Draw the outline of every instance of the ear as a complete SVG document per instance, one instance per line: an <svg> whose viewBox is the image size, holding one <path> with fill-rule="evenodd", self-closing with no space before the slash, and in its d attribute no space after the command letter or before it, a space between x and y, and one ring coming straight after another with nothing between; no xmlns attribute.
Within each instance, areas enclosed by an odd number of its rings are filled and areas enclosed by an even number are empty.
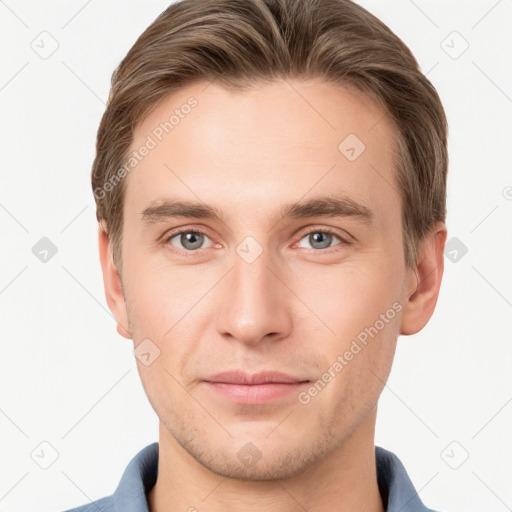
<svg viewBox="0 0 512 512"><path fill-rule="evenodd" d="M444 269L444 248L447 236L447 230L444 222L437 222L421 242L419 247L416 267L408 269L409 273L407 294L405 300L405 305L401 321L400 335L409 335L417 333L428 323L434 311L438 297Z"/></svg>
<svg viewBox="0 0 512 512"><path fill-rule="evenodd" d="M100 223L98 229L98 236L100 259L102 269L105 293L108 306L115 318L117 323L117 330L120 335L128 339L132 338L128 328L128 318L126 305L123 291L121 278L113 262L111 247L106 232Z"/></svg>

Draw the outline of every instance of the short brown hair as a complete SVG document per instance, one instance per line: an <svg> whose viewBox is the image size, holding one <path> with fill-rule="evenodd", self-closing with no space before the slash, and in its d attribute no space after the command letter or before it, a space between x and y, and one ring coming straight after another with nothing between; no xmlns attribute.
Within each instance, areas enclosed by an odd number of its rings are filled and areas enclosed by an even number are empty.
<svg viewBox="0 0 512 512"><path fill-rule="evenodd" d="M108 105L100 123L92 172L92 184L97 206L97 218L107 232L117 269L121 269L121 240L123 220L124 173L119 172L127 158L135 129L158 103L170 94L194 82L215 80L228 88L239 89L252 83L270 81L279 78L322 78L328 82L357 89L378 101L383 107L396 131L395 165L397 170L396 183L401 196L405 263L408 267L416 264L418 244L436 221L446 221L446 183L448 164L447 142L448 128L444 110L435 88L420 70L417 62L409 49L383 22L351 0L181 0L170 5L140 36L113 73Z"/></svg>

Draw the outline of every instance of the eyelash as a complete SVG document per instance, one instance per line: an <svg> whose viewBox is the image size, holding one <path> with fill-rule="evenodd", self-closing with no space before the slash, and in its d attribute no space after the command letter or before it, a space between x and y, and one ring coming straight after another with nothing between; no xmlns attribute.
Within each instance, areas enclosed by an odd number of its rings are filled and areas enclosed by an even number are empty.
<svg viewBox="0 0 512 512"><path fill-rule="evenodd" d="M350 242L339 234L336 230L328 228L313 228L302 235L299 239L299 241L313 233L319 233L332 235L339 239L342 242L338 246L345 245L350 245ZM210 238L207 232L198 228L191 229L183 229L166 235L163 241L163 245L171 245L170 240L178 235L186 233L195 233L204 235ZM191 257L196 256L201 249L191 250L181 250L172 246L174 250L182 254L184 253L185 257ZM331 252L330 249L336 251L336 246L335 246L324 249L306 249L307 251L311 251L319 253L322 252Z"/></svg>

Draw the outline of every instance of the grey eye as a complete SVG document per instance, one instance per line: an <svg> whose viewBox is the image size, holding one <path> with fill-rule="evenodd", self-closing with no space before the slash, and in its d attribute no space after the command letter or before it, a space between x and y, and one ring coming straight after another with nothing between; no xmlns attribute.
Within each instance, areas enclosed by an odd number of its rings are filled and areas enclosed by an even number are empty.
<svg viewBox="0 0 512 512"><path fill-rule="evenodd" d="M313 249L324 249L330 247L334 238L341 242L340 238L328 232L318 230L320 231L314 231L304 236L302 240L306 239Z"/></svg>
<svg viewBox="0 0 512 512"><path fill-rule="evenodd" d="M178 233L174 235L169 238L169 242L173 245L172 240L179 237L180 248L191 251L198 249L203 245L205 236L207 236L202 233L193 231L183 231L185 232Z"/></svg>

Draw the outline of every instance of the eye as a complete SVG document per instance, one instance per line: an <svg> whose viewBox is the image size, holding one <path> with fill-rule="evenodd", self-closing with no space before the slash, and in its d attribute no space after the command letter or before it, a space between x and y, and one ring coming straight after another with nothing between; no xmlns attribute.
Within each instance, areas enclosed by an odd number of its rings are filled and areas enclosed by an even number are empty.
<svg viewBox="0 0 512 512"><path fill-rule="evenodd" d="M325 229L316 229L310 231L304 236L300 239L302 240L306 239L311 245L311 248L321 250L331 248L331 244L334 238L341 242L342 246L348 244L348 242L336 234L334 231Z"/></svg>
<svg viewBox="0 0 512 512"><path fill-rule="evenodd" d="M198 250L204 248L205 239L211 240L207 234L201 230L197 229L190 229L175 232L170 234L165 238L164 243L176 248L183 253L191 255L198 252ZM299 247L320 251L342 245L347 245L350 243L333 230L325 229L312 229L299 240L306 240L310 247L304 247L299 243ZM331 245L337 240L339 243Z"/></svg>
<svg viewBox="0 0 512 512"><path fill-rule="evenodd" d="M167 237L165 241L171 245L180 249L190 252L196 252L197 249L201 249L204 242L205 238L210 238L205 233L199 230L187 230L174 233ZM175 239L181 246L176 244L172 242Z"/></svg>

